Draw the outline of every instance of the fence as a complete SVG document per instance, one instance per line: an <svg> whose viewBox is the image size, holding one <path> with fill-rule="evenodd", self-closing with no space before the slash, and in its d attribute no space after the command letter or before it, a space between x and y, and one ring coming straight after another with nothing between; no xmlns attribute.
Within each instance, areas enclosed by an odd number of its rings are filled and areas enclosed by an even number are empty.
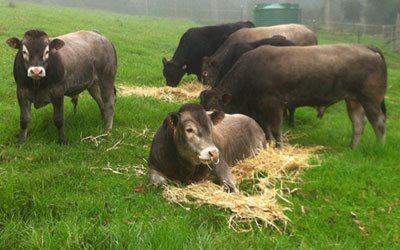
<svg viewBox="0 0 400 250"><path fill-rule="evenodd" d="M130 12L130 14L181 18L185 18L206 23L219 23L243 20L254 20L253 11L256 4L261 2L266 3L271 2L282 2L277 0L232 0L228 2L221 0L204 0L200 1L172 0L167 1L163 0L128 0L127 5L125 10ZM314 29L332 32L349 34L357 36L358 42L365 35L371 35L382 38L388 45L392 46L395 50L400 51L400 14L397 25L372 25L334 22L326 23L317 21L303 20L305 24ZM284 0L283 2L296 2Z"/></svg>
<svg viewBox="0 0 400 250"><path fill-rule="evenodd" d="M330 22L329 23L323 22L319 22L315 20L311 22L305 22L306 25L315 31L320 31L337 33L342 34L352 35L357 37L357 41L360 42L363 36L374 36L382 39L386 44L391 46L395 51L400 51L400 25L378 25L356 24L352 23Z"/></svg>

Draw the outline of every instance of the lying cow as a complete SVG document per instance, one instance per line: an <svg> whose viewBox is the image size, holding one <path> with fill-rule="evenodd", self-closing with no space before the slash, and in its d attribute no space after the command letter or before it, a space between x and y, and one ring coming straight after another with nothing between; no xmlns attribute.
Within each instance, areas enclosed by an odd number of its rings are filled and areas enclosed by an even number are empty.
<svg viewBox="0 0 400 250"><path fill-rule="evenodd" d="M280 25L265 27L260 27L249 29L242 29L237 31L231 35L229 37L218 49L211 57L204 57L201 69L202 75L201 75L203 84L213 86L216 82L220 66L226 54L231 47L239 43L249 43L272 37L272 36L277 35L283 36L298 46L317 45L317 39L313 31L312 31L303 25L295 24L286 24L284 25Z"/></svg>
<svg viewBox="0 0 400 250"><path fill-rule="evenodd" d="M359 143L365 124L365 114L373 127L378 140L384 143L385 127L385 110L384 99L387 87L387 71L385 62L382 52L378 49L370 46L347 44L332 45L299 47L284 47L262 46L243 55L233 67L225 76L217 87L211 90L207 90L201 94L201 104L207 109L220 109L228 113L240 113L248 115L260 123L270 140L273 135L277 143L277 147L282 146L282 114L284 107L317 106L328 106L341 100L346 99L348 112L353 125L353 136L351 146L356 147Z"/></svg>
<svg viewBox="0 0 400 250"><path fill-rule="evenodd" d="M212 180L218 184L226 187L232 192L237 192L229 167L238 161L256 154L265 144L265 134L259 125L252 119L243 115L226 115L222 112L218 111L207 113L200 105L194 104L187 104L182 106L178 112L170 113L166 118L154 137L152 144L149 158L150 178L150 182L156 185L165 183L169 180L185 184L195 182L206 179Z"/></svg>
<svg viewBox="0 0 400 250"><path fill-rule="evenodd" d="M182 36L171 61L169 61L165 58L161 59L164 67L163 72L167 85L174 87L178 85L185 73L190 74L195 74L200 82L201 76L201 61L204 56L211 56L228 37L232 33L242 28L251 28L255 26L252 22L246 21L248 22L240 22L211 26L197 27L188 29Z"/></svg>
<svg viewBox="0 0 400 250"><path fill-rule="evenodd" d="M26 141L28 128L31 118L31 108L32 102L35 108L40 108L52 102L54 113L54 122L59 134L59 143L64 144L68 142L64 132L64 96L71 96L75 107L79 93L87 89L99 106L107 130L112 130L115 101L115 89L114 84L117 68L117 61L115 49L109 40L101 34L91 31L80 31L53 38L49 38L45 31L31 30L25 33L23 39L11 38L6 41L9 46L18 50L14 64L14 76L17 86L17 95L21 113L20 122L21 129L19 140L21 144Z"/></svg>

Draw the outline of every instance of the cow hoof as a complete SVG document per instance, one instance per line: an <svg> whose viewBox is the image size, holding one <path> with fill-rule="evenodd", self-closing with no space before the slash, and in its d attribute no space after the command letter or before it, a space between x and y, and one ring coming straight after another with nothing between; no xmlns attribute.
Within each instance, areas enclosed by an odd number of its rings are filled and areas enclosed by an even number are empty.
<svg viewBox="0 0 400 250"><path fill-rule="evenodd" d="M238 191L238 190L234 185L230 185L226 184L223 186L225 192L232 193L237 193Z"/></svg>
<svg viewBox="0 0 400 250"><path fill-rule="evenodd" d="M65 139L59 139L58 143L61 145L68 145L68 139L64 138Z"/></svg>

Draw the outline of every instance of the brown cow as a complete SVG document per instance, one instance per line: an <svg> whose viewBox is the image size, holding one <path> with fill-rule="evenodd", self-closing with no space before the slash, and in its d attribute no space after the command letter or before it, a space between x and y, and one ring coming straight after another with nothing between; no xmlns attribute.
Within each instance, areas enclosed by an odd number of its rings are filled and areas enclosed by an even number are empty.
<svg viewBox="0 0 400 250"><path fill-rule="evenodd" d="M199 104L184 104L178 112L173 112L168 115L159 129L153 139L149 158L150 178L150 182L156 185L165 183L169 180L185 184L195 182L206 179L210 179L218 184L226 187L232 192L237 191L229 168L239 160L255 155L265 144L265 135L261 127L252 119L243 115L227 115L219 111L207 113Z"/></svg>
<svg viewBox="0 0 400 250"><path fill-rule="evenodd" d="M231 35L229 37L218 49L211 57L204 57L202 67L202 83L208 85L213 86L216 81L220 67L225 55L232 46L239 43L248 43L272 37L275 35L279 35L284 37L298 46L317 45L317 39L313 31L312 31L303 25L297 24L283 24L285 25L280 25L265 27L249 28L245 28L237 31Z"/></svg>
<svg viewBox="0 0 400 250"><path fill-rule="evenodd" d="M379 49L369 46L350 44L297 47L284 47L262 46L243 55L221 81L218 87L201 93L201 104L207 109L219 109L229 113L240 113L248 115L256 120L263 128L269 138L274 137L278 146L282 146L282 114L284 107L317 106L328 106L341 100L346 99L348 113L353 125L353 136L351 146L356 147L359 143L365 124L365 114L372 125L379 141L384 142L385 128L385 108L384 99L387 87L387 71L385 61L382 53Z"/></svg>
<svg viewBox="0 0 400 250"><path fill-rule="evenodd" d="M31 106L33 102L35 108L40 108L52 102L54 113L54 122L58 130L60 144L64 144L68 142L64 132L64 96L71 96L75 107L76 106L78 94L87 89L91 95L96 101L100 109L107 130L112 130L115 101L115 89L114 84L117 68L117 61L115 49L109 40L101 34L91 31L80 31L53 38L49 38L45 31L31 30L26 32L22 40L14 37L7 40L9 46L18 50L14 63L14 76L17 86L17 94L21 115L19 143L23 144L26 140L28 128L31 118Z"/></svg>

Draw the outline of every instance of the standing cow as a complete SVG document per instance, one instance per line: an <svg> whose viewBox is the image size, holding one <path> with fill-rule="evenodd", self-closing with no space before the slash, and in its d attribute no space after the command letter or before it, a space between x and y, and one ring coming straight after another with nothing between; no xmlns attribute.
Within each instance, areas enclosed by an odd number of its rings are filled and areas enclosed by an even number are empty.
<svg viewBox="0 0 400 250"><path fill-rule="evenodd" d="M226 187L232 192L237 191L231 174L230 167L238 161L256 154L265 144L265 135L261 127L252 119L243 115L226 115L222 112L218 111L207 113L199 104L187 104L182 106L178 112L173 112L168 115L161 126L158 130L153 139L149 158L150 178L150 182L156 185L165 183L170 180L184 184L188 184L194 182L206 179L212 180L218 184Z"/></svg>
<svg viewBox="0 0 400 250"><path fill-rule="evenodd" d="M282 114L284 107L315 106L328 106L345 98L347 105L348 113L353 125L353 135L351 144L353 148L358 145L365 125L365 114L373 127L376 135L380 142L384 143L385 127L385 110L384 99L387 87L387 71L385 62L382 52L378 49L370 46L347 44L298 47L284 47L262 46L243 55L221 81L218 87L201 93L201 104L207 109L219 109L229 113L240 113L248 115L256 120L263 128L269 139L274 136L278 147L282 146Z"/></svg>
<svg viewBox="0 0 400 250"><path fill-rule="evenodd" d="M211 57L204 57L201 68L202 80L203 84L213 86L215 84L221 64L226 54L231 47L239 43L249 43L268 38L270 38L275 35L283 36L298 46L317 45L317 39L313 31L312 31L305 26L298 24L283 24L285 25L280 25L265 27L260 27L249 29L242 29L237 31L231 35L229 37L218 49Z"/></svg>
<svg viewBox="0 0 400 250"><path fill-rule="evenodd" d="M255 27L253 23L249 21L245 22L240 22L211 26L197 27L188 29L182 36L172 59L169 61L165 58L161 59L164 67L163 74L168 86L176 87L179 83L185 73L190 74L195 74L200 82L201 76L201 68L202 58L205 56L211 56L228 37L232 33L242 28L250 28Z"/></svg>
<svg viewBox="0 0 400 250"><path fill-rule="evenodd" d="M100 109L107 130L112 130L115 101L115 89L114 84L117 68L117 59L115 49L109 40L101 34L91 31L80 31L53 38L49 38L45 32L37 30L30 30L25 33L23 39L11 38L7 40L7 44L18 51L15 57L14 66L14 76L17 86L17 95L21 113L20 120L21 130L19 140L21 144L26 141L28 128L31 118L31 106L33 102L35 108L40 108L52 102L54 114L53 118L59 134L59 143L66 145L68 141L64 131L64 96L71 96L76 103L78 94L87 89L91 95L96 101Z"/></svg>

